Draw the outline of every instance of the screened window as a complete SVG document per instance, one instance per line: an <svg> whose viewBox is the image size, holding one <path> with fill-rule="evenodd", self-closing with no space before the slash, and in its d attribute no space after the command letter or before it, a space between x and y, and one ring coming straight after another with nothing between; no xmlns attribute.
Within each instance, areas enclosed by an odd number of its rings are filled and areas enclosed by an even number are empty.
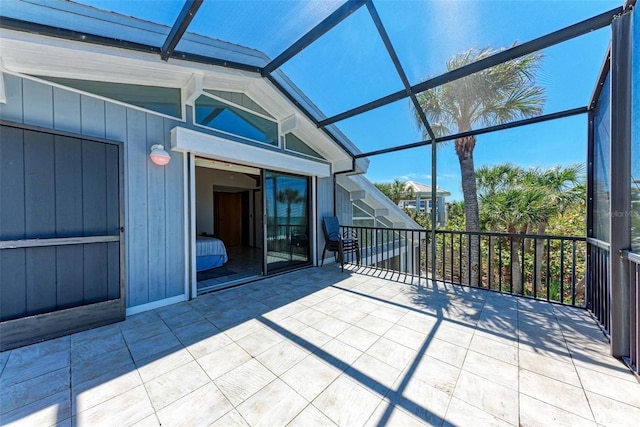
<svg viewBox="0 0 640 427"><path fill-rule="evenodd" d="M593 194L593 237L606 242L610 242L610 184L609 180L610 172L610 78L607 76L595 110L594 135L594 158L593 179L594 183Z"/></svg>
<svg viewBox="0 0 640 427"><path fill-rule="evenodd" d="M323 156L318 153L310 147L304 142L292 133L288 133L285 138L286 149L292 151L303 154L320 159L324 159Z"/></svg>
<svg viewBox="0 0 640 427"><path fill-rule="evenodd" d="M374 219L355 219L353 220L353 224L354 226L367 227L374 227Z"/></svg>
<svg viewBox="0 0 640 427"><path fill-rule="evenodd" d="M640 55L634 54L632 60L632 74L633 78L632 83L632 123L634 124L632 128L631 165L631 242L632 251L640 252ZM634 44L640 45L640 14L637 9L634 13L633 30L633 40Z"/></svg>
<svg viewBox="0 0 640 427"><path fill-rule="evenodd" d="M105 82L62 78L41 76L35 76L41 79L86 92L94 94L174 117L181 118L181 90L178 88L172 88Z"/></svg>
<svg viewBox="0 0 640 427"><path fill-rule="evenodd" d="M358 200L353 202L353 226L372 227L381 227L392 228L392 223L383 217L378 217L376 218L374 209L366 203Z"/></svg>
<svg viewBox="0 0 640 427"><path fill-rule="evenodd" d="M354 218L363 217L369 217L373 218L375 214L375 210L365 203L359 200L353 201L353 212Z"/></svg>
<svg viewBox="0 0 640 427"><path fill-rule="evenodd" d="M378 218L378 227L391 228L393 228L393 223L385 218L381 217L382 218Z"/></svg>
<svg viewBox="0 0 640 427"><path fill-rule="evenodd" d="M195 119L197 124L205 126L227 133L239 136L248 139L276 146L278 145L278 127L276 122L260 116L241 108L229 105L216 99L202 95L195 101Z"/></svg>

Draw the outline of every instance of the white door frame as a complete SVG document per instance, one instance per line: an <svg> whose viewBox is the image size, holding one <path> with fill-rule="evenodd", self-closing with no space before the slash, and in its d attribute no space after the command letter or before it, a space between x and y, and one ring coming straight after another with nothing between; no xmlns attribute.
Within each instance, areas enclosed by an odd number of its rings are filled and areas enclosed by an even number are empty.
<svg viewBox="0 0 640 427"><path fill-rule="evenodd" d="M187 236L188 245L189 245L188 249L185 253L189 258L189 262L188 262L191 287L190 292L190 299L193 299L197 297L197 283L196 260L196 192L195 187L196 183L195 176L195 156L193 153L189 153L189 160L188 171L189 179L187 183L187 186L189 190L189 215L184 217L188 219L188 226L189 232Z"/></svg>
<svg viewBox="0 0 640 427"><path fill-rule="evenodd" d="M196 258L196 193L195 189L196 181L195 175L196 159L195 153L189 152L184 156L185 168L185 183L184 187L185 201L185 212L189 213L185 217L185 256L186 260L185 279L185 295L190 299L194 299L198 297L197 285ZM306 175L309 179L311 206L311 217L310 230L312 228L310 260L313 266L317 266L317 226L318 222L317 213L317 177L313 175ZM262 244L264 253L266 254L266 236L263 236L263 240ZM265 211L264 200L263 200L263 206L262 219L264 224ZM288 173L285 171L279 171L276 169L268 169L277 172ZM264 198L266 194L262 187L262 197ZM203 156L216 160L213 156ZM266 227L263 227L263 233L266 233ZM265 169L261 168L263 174ZM297 175L305 176L298 173Z"/></svg>

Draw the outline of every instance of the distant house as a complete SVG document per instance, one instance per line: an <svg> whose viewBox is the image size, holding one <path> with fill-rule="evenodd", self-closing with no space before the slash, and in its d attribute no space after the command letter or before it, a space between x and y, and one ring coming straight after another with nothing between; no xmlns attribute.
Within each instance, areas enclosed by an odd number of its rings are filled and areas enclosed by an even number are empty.
<svg viewBox="0 0 640 427"><path fill-rule="evenodd" d="M430 214L432 207L432 202L431 198L432 194L432 187L424 184L412 181L407 181L405 184L405 191L413 193L414 197L410 199L403 199L399 201L398 206L410 210L416 210ZM445 198L452 195L451 193L436 186L436 219L437 225L444 226L447 220L447 213L445 207Z"/></svg>

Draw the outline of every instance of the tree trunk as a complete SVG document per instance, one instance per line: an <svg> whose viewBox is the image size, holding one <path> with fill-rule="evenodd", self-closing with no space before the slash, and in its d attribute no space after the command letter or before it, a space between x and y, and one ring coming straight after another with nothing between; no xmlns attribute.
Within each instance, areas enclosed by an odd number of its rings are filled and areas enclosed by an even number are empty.
<svg viewBox="0 0 640 427"><path fill-rule="evenodd" d="M289 202L287 206L287 236L290 241L291 238L291 222L290 224L291 216L291 202Z"/></svg>
<svg viewBox="0 0 640 427"><path fill-rule="evenodd" d="M524 252L527 253L529 252L531 245L531 240L533 240L529 238L525 238L524 241L523 248L524 246ZM532 234L532 226L530 225L526 225L528 226L524 226L521 230L521 234Z"/></svg>
<svg viewBox="0 0 640 427"><path fill-rule="evenodd" d="M491 267L491 278L489 279L489 274L487 274L488 280L492 280L492 283L498 283L501 272L500 273L500 268L498 258L499 249L498 248L503 242L497 237L489 237L489 250L487 272ZM497 231L493 228L489 228L489 233L494 233Z"/></svg>
<svg viewBox="0 0 640 427"><path fill-rule="evenodd" d="M510 251L511 259L511 280L513 292L515 294L523 294L522 271L522 267L520 263L520 253L519 249L521 245L521 240L523 239L513 237L511 243Z"/></svg>
<svg viewBox="0 0 640 427"><path fill-rule="evenodd" d="M476 140L474 135L469 137L461 138L455 140L455 148L459 161L462 180L462 187L463 193L466 224L466 231L471 232L480 232L480 227L479 212L477 194L477 189L473 156L473 151ZM479 286L479 281L478 261L480 253L480 247L479 238L476 234L469 237L470 252L470 259L467 260L467 268L463 282L465 284L469 283L473 286Z"/></svg>

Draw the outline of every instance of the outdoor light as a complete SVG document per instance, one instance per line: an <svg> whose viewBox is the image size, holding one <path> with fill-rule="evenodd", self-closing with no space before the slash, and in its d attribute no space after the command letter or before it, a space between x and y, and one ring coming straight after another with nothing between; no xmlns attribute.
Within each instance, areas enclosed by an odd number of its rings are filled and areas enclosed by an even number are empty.
<svg viewBox="0 0 640 427"><path fill-rule="evenodd" d="M159 144L156 144L151 147L151 151L149 156L152 162L158 165L163 166L169 163L171 159L169 153L165 150L163 145Z"/></svg>

